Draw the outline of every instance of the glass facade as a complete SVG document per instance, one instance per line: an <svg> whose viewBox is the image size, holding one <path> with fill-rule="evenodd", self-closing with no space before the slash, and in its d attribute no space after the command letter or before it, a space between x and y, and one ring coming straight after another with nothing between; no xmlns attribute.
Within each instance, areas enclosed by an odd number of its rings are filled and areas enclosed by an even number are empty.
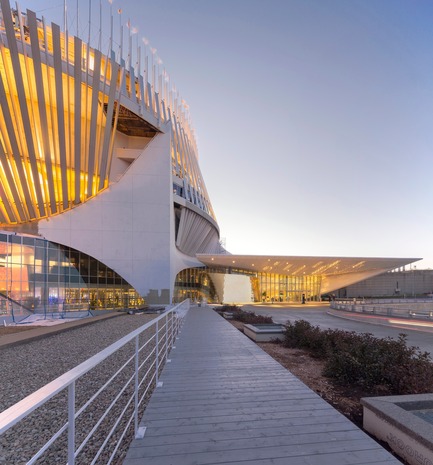
<svg viewBox="0 0 433 465"><path fill-rule="evenodd" d="M254 295L255 301L270 302L302 302L304 296L306 301L313 301L320 300L321 276L303 275L298 276L294 275L284 275L278 274L258 273L256 278L257 284L254 288Z"/></svg>
<svg viewBox="0 0 433 465"><path fill-rule="evenodd" d="M188 298L197 302L205 300L209 302L215 302L219 299L216 294L215 288L205 268L189 268L179 272L175 279L174 296L173 298L174 302L180 302Z"/></svg>
<svg viewBox="0 0 433 465"><path fill-rule="evenodd" d="M0 311L2 315L27 315L31 313L58 312L95 309L132 308L145 302L134 289L114 271L95 259L79 251L35 237L4 233L0 233Z"/></svg>
<svg viewBox="0 0 433 465"><path fill-rule="evenodd" d="M255 302L302 302L304 296L306 301L320 301L321 275L287 275L264 273L260 273L229 267L231 268L192 268L183 270L177 275L175 285L175 301L178 302L186 298L190 298L197 301L202 300L217 303L220 299L208 273L236 274L240 274L249 276L251 280L252 291Z"/></svg>

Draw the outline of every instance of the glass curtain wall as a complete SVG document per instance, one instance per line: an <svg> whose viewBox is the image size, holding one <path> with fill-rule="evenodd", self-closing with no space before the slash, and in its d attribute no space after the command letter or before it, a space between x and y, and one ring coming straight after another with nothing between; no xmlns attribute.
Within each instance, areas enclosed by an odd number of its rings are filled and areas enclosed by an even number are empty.
<svg viewBox="0 0 433 465"><path fill-rule="evenodd" d="M195 302L200 302L205 300L209 302L216 302L217 298L215 288L205 268L188 268L178 273L175 280L174 296L173 299L174 303L183 301L188 298Z"/></svg>
<svg viewBox="0 0 433 465"><path fill-rule="evenodd" d="M321 284L321 276L304 275L298 276L291 276L275 274L257 273L257 284L255 287L255 300L265 302L302 302L304 295L306 301L314 301L319 300Z"/></svg>
<svg viewBox="0 0 433 465"><path fill-rule="evenodd" d="M249 275L251 279L252 290L255 302L302 302L303 294L306 301L320 301L321 276L302 275L298 276L291 276L275 274L259 273L239 269L229 268L190 268L182 271L176 276L174 295L174 301L179 302L188 297L194 301L200 301L205 299L209 302L218 302L218 297L214 286L208 273L235 274Z"/></svg>
<svg viewBox="0 0 433 465"><path fill-rule="evenodd" d="M123 279L114 271L92 257L73 249L34 237L0 233L0 312L5 315L10 315L12 310L24 313L32 313L97 309L131 308L144 303L143 298Z"/></svg>

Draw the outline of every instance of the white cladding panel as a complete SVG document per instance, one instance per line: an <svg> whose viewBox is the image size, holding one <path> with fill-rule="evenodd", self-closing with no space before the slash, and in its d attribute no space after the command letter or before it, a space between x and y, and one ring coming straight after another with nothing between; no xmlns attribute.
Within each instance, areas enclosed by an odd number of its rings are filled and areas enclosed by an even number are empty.
<svg viewBox="0 0 433 465"><path fill-rule="evenodd" d="M218 273L209 273L210 276L214 285L220 301L226 304L245 303L250 303L253 301L251 281L250 277L245 275L226 274Z"/></svg>
<svg viewBox="0 0 433 465"><path fill-rule="evenodd" d="M97 196L84 204L60 215L39 222L39 233L49 240L69 246L89 254L113 269L125 279L145 298L150 294L159 296L169 294L172 286L170 274L170 255L172 251L172 230L173 225L170 146L170 133L158 135L152 140L119 180Z"/></svg>

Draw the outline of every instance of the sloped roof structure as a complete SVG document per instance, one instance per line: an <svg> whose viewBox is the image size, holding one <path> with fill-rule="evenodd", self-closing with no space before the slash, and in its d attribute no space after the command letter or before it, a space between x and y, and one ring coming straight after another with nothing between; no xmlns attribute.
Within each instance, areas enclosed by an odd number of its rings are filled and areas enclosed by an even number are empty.
<svg viewBox="0 0 433 465"><path fill-rule="evenodd" d="M365 279L396 269L417 261L422 258L403 258L337 257L309 256L277 256L217 254L197 254L197 258L204 264L209 267L232 268L253 272L295 276L306 275L314 276L318 275L322 277L321 293L326 293Z"/></svg>

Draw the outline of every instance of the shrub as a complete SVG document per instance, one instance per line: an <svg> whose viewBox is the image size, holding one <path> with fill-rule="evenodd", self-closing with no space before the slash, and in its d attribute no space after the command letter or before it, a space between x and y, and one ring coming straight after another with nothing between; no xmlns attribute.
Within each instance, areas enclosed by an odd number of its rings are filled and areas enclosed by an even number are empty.
<svg viewBox="0 0 433 465"><path fill-rule="evenodd" d="M239 310L241 311L235 312L233 314L233 319L247 324L272 324L273 320L271 316L256 315L256 313Z"/></svg>
<svg viewBox="0 0 433 465"><path fill-rule="evenodd" d="M254 314L256 313L244 311L239 307L235 305L223 305L222 307L214 308L218 313L228 312L233 314L233 320L239 321L248 324L272 324L273 320L271 316L266 316L258 315Z"/></svg>
<svg viewBox="0 0 433 465"><path fill-rule="evenodd" d="M241 311L241 307L238 306L233 304L233 305L226 304L218 308L214 308L219 312L234 312Z"/></svg>
<svg viewBox="0 0 433 465"><path fill-rule="evenodd" d="M383 393L398 395L430 392L433 384L433 366L429 354L421 351L415 347L406 347L406 336L400 335L398 340L374 338L370 335L359 335L357 342L349 349L347 346L344 350L332 352L326 364L324 374L334 379L341 384L356 384L365 389L374 390L379 390Z"/></svg>
<svg viewBox="0 0 433 465"><path fill-rule="evenodd" d="M372 334L366 333L361 334L339 330L322 330L306 321L301 320L294 323L288 323L284 343L288 347L297 347L306 349L314 356L326 359L324 374L342 385L357 385L363 389L388 394L398 395L431 392L433 384L433 365L429 354L421 351L416 347L407 347L406 336L401 334L397 340L389 338L383 339L375 338Z"/></svg>
<svg viewBox="0 0 433 465"><path fill-rule="evenodd" d="M309 350L312 355L319 356L325 351L325 341L322 333L319 327L312 326L308 321L302 320L298 320L293 323L289 322L286 325L285 338L284 336L283 345L287 347L294 347L303 348Z"/></svg>

